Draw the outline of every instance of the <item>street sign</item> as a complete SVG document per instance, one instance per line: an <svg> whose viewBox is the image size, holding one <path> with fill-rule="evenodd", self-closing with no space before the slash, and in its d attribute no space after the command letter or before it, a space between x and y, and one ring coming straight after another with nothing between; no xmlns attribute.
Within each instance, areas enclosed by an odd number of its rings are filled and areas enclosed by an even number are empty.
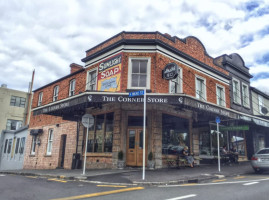
<svg viewBox="0 0 269 200"><path fill-rule="evenodd" d="M90 114L84 114L82 117L82 124L85 126L83 127L90 128L94 125L94 117Z"/></svg>
<svg viewBox="0 0 269 200"><path fill-rule="evenodd" d="M144 95L144 90L139 91L131 92L129 94L129 97L133 97L140 96Z"/></svg>
<svg viewBox="0 0 269 200"><path fill-rule="evenodd" d="M216 123L220 123L221 122L220 117L217 116L216 119Z"/></svg>

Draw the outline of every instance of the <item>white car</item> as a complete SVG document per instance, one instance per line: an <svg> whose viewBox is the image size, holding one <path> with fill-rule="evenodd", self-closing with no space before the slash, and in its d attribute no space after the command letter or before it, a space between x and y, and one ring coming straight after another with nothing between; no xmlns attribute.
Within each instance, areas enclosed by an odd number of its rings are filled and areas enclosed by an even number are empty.
<svg viewBox="0 0 269 200"><path fill-rule="evenodd" d="M251 164L253 168L256 173L260 173L265 170L269 170L269 148L265 148L260 150L252 156L251 160Z"/></svg>

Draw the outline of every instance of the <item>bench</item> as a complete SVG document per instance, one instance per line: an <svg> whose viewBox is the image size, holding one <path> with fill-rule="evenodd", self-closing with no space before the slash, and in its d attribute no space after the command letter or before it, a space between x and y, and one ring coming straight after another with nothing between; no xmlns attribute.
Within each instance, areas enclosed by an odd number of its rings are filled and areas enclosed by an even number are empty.
<svg viewBox="0 0 269 200"><path fill-rule="evenodd" d="M187 161L184 157L185 156L170 156L166 155L165 157L165 161L167 165L168 168L177 168L189 166L188 162Z"/></svg>

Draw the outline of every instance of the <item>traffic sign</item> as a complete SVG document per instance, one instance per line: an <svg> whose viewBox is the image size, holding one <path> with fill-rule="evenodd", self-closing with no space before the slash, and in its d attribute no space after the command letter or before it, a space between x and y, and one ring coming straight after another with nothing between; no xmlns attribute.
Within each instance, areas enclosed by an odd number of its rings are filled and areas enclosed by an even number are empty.
<svg viewBox="0 0 269 200"><path fill-rule="evenodd" d="M82 117L82 124L85 126L83 127L90 128L94 125L94 117L90 114L84 114Z"/></svg>
<svg viewBox="0 0 269 200"><path fill-rule="evenodd" d="M216 123L220 123L221 122L220 117L217 116L216 119Z"/></svg>
<svg viewBox="0 0 269 200"><path fill-rule="evenodd" d="M139 91L131 92L129 94L129 97L133 97L140 96L144 95L144 90Z"/></svg>

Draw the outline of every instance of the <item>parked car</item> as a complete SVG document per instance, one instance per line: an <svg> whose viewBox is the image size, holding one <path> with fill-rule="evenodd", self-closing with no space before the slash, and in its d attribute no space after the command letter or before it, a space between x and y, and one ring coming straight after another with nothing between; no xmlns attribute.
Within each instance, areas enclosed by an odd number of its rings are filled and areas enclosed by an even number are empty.
<svg viewBox="0 0 269 200"><path fill-rule="evenodd" d="M260 173L265 170L269 170L269 148L264 148L260 150L252 156L251 160L251 164L253 168L256 173Z"/></svg>

